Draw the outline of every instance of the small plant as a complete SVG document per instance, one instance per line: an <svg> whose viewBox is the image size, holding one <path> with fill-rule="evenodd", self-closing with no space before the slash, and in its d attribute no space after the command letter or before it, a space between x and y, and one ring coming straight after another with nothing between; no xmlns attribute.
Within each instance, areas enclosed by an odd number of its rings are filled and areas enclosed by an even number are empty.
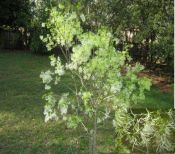
<svg viewBox="0 0 175 154"><path fill-rule="evenodd" d="M168 113L158 111L154 112L151 112L147 111L147 113L137 114L132 114L134 113L128 114L127 111L123 108L121 108L116 111L114 125L116 129L116 135L117 133L116 142L117 152L120 153L132 153L136 152L149 153L162 153L173 152L175 149L175 145L172 137L175 132L175 122L174 118L175 114L171 109Z"/></svg>
<svg viewBox="0 0 175 154"><path fill-rule="evenodd" d="M42 24L51 32L45 36L39 36L46 45L49 50L59 45L65 58L66 62L62 63L60 57L50 56L50 60L51 69L41 73L40 77L41 77L45 86L46 93L43 97L46 101L44 112L46 122L52 119L57 120L61 119L66 123L69 128L77 128L77 126L81 126L89 136L90 140L90 145L89 152L95 154L97 153L96 145L98 125L110 117L112 112L117 110L122 106L126 111L130 106L130 105L144 99L144 91L149 90L151 83L147 78L139 78L137 75L144 67L137 63L134 67L129 64L125 63L131 60L126 50L122 52L116 51L113 45L116 39L112 35L107 28L103 27L96 32L83 32L79 20L82 16L78 17L75 13L65 13L59 12L55 7L50 11L51 13L47 22ZM68 74L72 77L70 83L66 83L67 92L63 93L54 93L54 87L59 87L59 83L62 83L62 79ZM83 22L86 19L83 15Z"/></svg>

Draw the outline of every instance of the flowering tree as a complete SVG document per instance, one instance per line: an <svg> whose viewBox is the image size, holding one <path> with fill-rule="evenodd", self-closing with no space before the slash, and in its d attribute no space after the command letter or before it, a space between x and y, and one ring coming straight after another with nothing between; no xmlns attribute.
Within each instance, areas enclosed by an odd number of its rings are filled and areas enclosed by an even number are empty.
<svg viewBox="0 0 175 154"><path fill-rule="evenodd" d="M136 75L144 68L139 64L132 65L125 63L131 61L131 59L126 51L121 52L117 51L113 46L116 40L109 31L108 29L103 27L96 32L84 32L80 25L80 20L84 21L85 19L84 15L78 16L74 13L63 13L54 8L50 11L50 16L47 22L42 24L42 26L51 32L45 36L40 36L41 40L46 43L46 47L50 50L59 45L64 56L65 56L66 62L62 64L60 57L51 56L50 60L51 69L41 73L40 77L41 77L45 86L46 94L43 96L46 101L44 112L46 122L51 119L57 120L61 119L71 128L77 128L78 124L82 126L90 138L90 153L96 154L96 136L98 124L110 117L111 113L122 107L126 110L134 103L136 103L140 100L144 99L144 91L150 89L150 81L146 78L140 78ZM53 87L58 86L58 83L62 81L67 73L70 75L72 79L73 86L67 86L67 93L54 93ZM64 6L58 6L61 8Z"/></svg>

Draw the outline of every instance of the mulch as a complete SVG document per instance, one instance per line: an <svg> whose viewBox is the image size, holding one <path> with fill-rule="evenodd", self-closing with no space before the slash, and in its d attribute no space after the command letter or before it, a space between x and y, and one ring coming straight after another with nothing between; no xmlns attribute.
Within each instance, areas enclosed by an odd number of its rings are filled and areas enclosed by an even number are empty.
<svg viewBox="0 0 175 154"><path fill-rule="evenodd" d="M174 89L174 79L170 76L169 76L166 74L159 74L159 75L153 71L147 70L145 70L141 72L140 75L140 76L144 76L147 77L152 80L152 84L157 87L163 92L173 93Z"/></svg>

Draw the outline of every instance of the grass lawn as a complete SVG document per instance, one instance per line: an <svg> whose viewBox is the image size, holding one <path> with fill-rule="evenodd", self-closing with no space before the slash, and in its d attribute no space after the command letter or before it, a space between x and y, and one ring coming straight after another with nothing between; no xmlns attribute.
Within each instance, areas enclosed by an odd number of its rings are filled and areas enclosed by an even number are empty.
<svg viewBox="0 0 175 154"><path fill-rule="evenodd" d="M35 153L40 154L40 153L63 154L72 154L87 153L88 145L87 140L83 138L81 139L81 143L79 143L75 136L79 136L79 132L75 132L68 129L60 122L50 122L47 124L44 123L43 108L43 101L41 98L44 92L42 83L39 77L41 70L47 69L49 61L47 56L40 56L34 55L27 53L14 53L12 52L8 53L0 53L0 153L3 154L5 153L10 154L31 154ZM173 107L173 94L160 92L160 90L152 87L151 91L146 93L146 98L145 102L135 107L140 110L144 108L157 109L159 108L164 109L168 109ZM106 124L108 127L99 131L98 138L99 138L98 145L98 149L100 153L104 153L108 154L114 152L114 136L113 129L110 125ZM62 90L63 86L59 88ZM65 78L65 83L67 80Z"/></svg>

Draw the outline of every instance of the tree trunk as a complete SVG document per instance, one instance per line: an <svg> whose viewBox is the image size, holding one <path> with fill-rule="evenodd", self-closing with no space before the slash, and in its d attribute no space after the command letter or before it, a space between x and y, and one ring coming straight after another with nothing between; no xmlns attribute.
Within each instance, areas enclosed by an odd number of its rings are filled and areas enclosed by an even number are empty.
<svg viewBox="0 0 175 154"><path fill-rule="evenodd" d="M97 117L96 112L95 110L94 120L94 124L93 137L93 154L97 154L96 143L97 127Z"/></svg>
<svg viewBox="0 0 175 154"><path fill-rule="evenodd" d="M95 110L94 119L93 128L90 132L89 137L89 153L92 154L97 154L97 146L96 142L97 138L96 140L97 130L97 117L96 112Z"/></svg>
<svg viewBox="0 0 175 154"><path fill-rule="evenodd" d="M93 131L91 130L89 134L89 154L92 154L93 152L93 143L92 140L93 142L92 136L93 138Z"/></svg>

